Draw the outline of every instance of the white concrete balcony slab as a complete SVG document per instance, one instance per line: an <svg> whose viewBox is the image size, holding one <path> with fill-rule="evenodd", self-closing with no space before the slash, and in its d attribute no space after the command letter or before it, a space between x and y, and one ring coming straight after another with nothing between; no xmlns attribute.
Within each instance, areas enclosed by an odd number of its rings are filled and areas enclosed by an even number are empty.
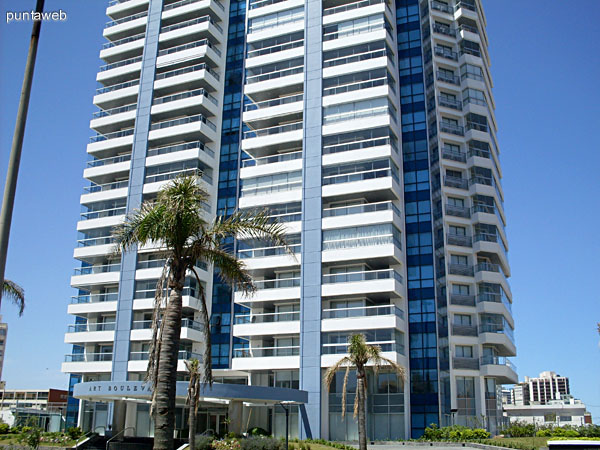
<svg viewBox="0 0 600 450"><path fill-rule="evenodd" d="M95 219L83 220L77 221L77 231L91 230L97 228L105 228L109 227L111 228L118 225L125 219L125 213L117 215L106 217L102 217Z"/></svg>
<svg viewBox="0 0 600 450"><path fill-rule="evenodd" d="M296 85L301 86L304 80L303 67L286 69L269 74L265 74L256 77L255 79L260 79L261 81L252 82L248 83L248 79L244 87L244 93L249 96L261 92L266 92Z"/></svg>
<svg viewBox="0 0 600 450"><path fill-rule="evenodd" d="M393 270L387 270L383 271L368 271L360 273L354 273L334 275L324 275L321 289L322 297L339 297L363 294L388 294L393 297L404 297L404 291L403 280L399 273L392 275ZM343 278L344 276L348 277L348 281L342 282L333 282ZM353 276L359 279L353 282ZM389 274L387 279L382 277Z"/></svg>
<svg viewBox="0 0 600 450"><path fill-rule="evenodd" d="M85 259L94 256L99 256L111 254L114 252L114 244L110 243L108 244L104 244L83 246L75 248L72 256L76 259Z"/></svg>
<svg viewBox="0 0 600 450"><path fill-rule="evenodd" d="M346 354L321 354L321 367L325 368L333 366L338 361ZM397 352L393 351L389 352L385 351L381 355L397 363L403 367L408 367L408 363L407 358L403 355Z"/></svg>
<svg viewBox="0 0 600 450"><path fill-rule="evenodd" d="M197 59L203 58L211 61L215 64L219 64L221 61L221 57L207 42L204 45L200 45L190 48L185 49L185 45L180 46L168 50L174 50L178 48L182 48L182 50L167 54L158 56L156 65L160 67L175 64L179 61ZM191 44L187 44L189 47Z"/></svg>
<svg viewBox="0 0 600 450"><path fill-rule="evenodd" d="M272 38L283 35L295 33L304 29L304 19L302 16L298 16L292 21L282 23L278 25L260 29L249 29L247 36L247 43L251 43Z"/></svg>
<svg viewBox="0 0 600 450"><path fill-rule="evenodd" d="M324 317L321 323L321 332L342 331L364 330L377 329L387 329L391 328L406 331L406 324L404 318L393 313L387 314L368 316L356 316L333 318L326 318L328 313L334 313L339 314L340 312L336 311L327 310L323 311ZM389 312L387 307L384 312ZM368 309L363 308L365 313Z"/></svg>
<svg viewBox="0 0 600 450"><path fill-rule="evenodd" d="M136 115L135 104L134 108L130 110L125 112L112 114L96 118L93 118L90 122L90 128L97 131L100 131L105 128L122 128L124 123L132 124L135 119Z"/></svg>
<svg viewBox="0 0 600 450"><path fill-rule="evenodd" d="M480 375L486 377L491 377L496 378L496 382L499 384L514 384L518 382L518 376L516 372L516 369L508 359L496 357L482 357L480 360Z"/></svg>
<svg viewBox="0 0 600 450"><path fill-rule="evenodd" d="M502 269L506 277L510 277L511 275L510 267L508 262L508 258L501 236L493 236L487 237L475 236L473 244L473 251L476 253L482 252L489 253L493 253L497 255ZM490 240L495 238L495 241Z"/></svg>
<svg viewBox="0 0 600 450"><path fill-rule="evenodd" d="M325 210L324 214L337 213L342 214L346 210L350 210L351 214L338 215L322 218L322 229L331 229L385 223L401 223L401 217L392 209L390 202L380 202L380 203L357 205L353 207L336 208L332 210ZM364 212L358 212L362 209Z"/></svg>
<svg viewBox="0 0 600 450"><path fill-rule="evenodd" d="M367 160L382 159L386 157L393 159L400 168L401 162L398 152L390 145L381 145L379 146L368 147L368 152L363 148L353 150L323 154L322 161L323 166L328 166L342 164L350 162L367 161Z"/></svg>
<svg viewBox="0 0 600 450"><path fill-rule="evenodd" d="M92 154L101 151L103 151L114 148L125 147L131 148L133 144L133 134L128 136L118 137L95 142L92 142L87 145L86 152Z"/></svg>
<svg viewBox="0 0 600 450"><path fill-rule="evenodd" d="M248 57L245 62L247 69L264 65L301 57L304 55L304 46L302 45L297 47L279 51L274 51L270 53L252 57ZM285 48L283 44L275 47Z"/></svg>
<svg viewBox="0 0 600 450"><path fill-rule="evenodd" d="M210 37L213 41L218 42L223 38L223 33L221 25L218 24L208 16L202 17L161 28L161 33L159 38L159 42L185 38L190 36L199 37Z"/></svg>
<svg viewBox="0 0 600 450"><path fill-rule="evenodd" d="M516 347L514 343L506 334L498 332L482 332L480 329L478 340L480 345L493 345L500 348L502 355L507 356L516 356Z"/></svg>
<svg viewBox="0 0 600 450"><path fill-rule="evenodd" d="M152 310L154 307L154 297L148 298L139 298L133 300L133 310L139 311L142 310ZM200 310L201 305L199 300L189 295L182 295L182 302L183 308L188 308L198 310Z"/></svg>
<svg viewBox="0 0 600 450"><path fill-rule="evenodd" d="M146 359L140 360L135 360L131 359L132 356L137 358L142 357L135 355L136 352L131 352L130 356L130 360L128 362L128 372L146 372L148 365L147 355ZM177 372L186 372L186 367L183 359L179 359L177 365ZM197 354L193 354L193 358L194 357L198 359L201 359L201 355Z"/></svg>
<svg viewBox="0 0 600 450"><path fill-rule="evenodd" d="M126 59L129 55L134 56L142 54L143 48L145 41L145 32L140 33L104 43L99 55L100 59L107 61L114 61L120 59Z"/></svg>
<svg viewBox="0 0 600 450"><path fill-rule="evenodd" d="M323 68L323 78L328 78L346 74L360 72L378 68L387 67L390 73L395 73L396 70L389 58L386 55L364 60L355 61L356 59L355 54L347 57L338 58L339 61L353 61L351 62L331 66Z"/></svg>
<svg viewBox="0 0 600 450"><path fill-rule="evenodd" d="M106 14L111 17L115 15L123 16L128 11L148 4L150 0L111 0L108 4Z"/></svg>
<svg viewBox="0 0 600 450"><path fill-rule="evenodd" d="M170 4L163 8L161 20L164 21L182 15L194 15L192 14L205 10L208 12L209 9L213 13L223 17L225 13L225 9L222 3L218 0L182 0Z"/></svg>
<svg viewBox="0 0 600 450"><path fill-rule="evenodd" d="M133 328L130 332L130 341L136 341L149 342L152 338L152 325L151 321L146 321L142 324L138 321L133 321ZM183 322L180 333L180 339L190 340L197 342L203 342L204 340L203 334L201 330L187 326ZM144 325L143 329L140 325Z"/></svg>
<svg viewBox="0 0 600 450"><path fill-rule="evenodd" d="M127 33L132 34L137 34L145 29L147 22L147 10L130 16L128 16L109 22L103 31L103 36L111 41L127 35Z"/></svg>
<svg viewBox="0 0 600 450"><path fill-rule="evenodd" d="M273 302L283 300L289 300L300 299L300 286L295 287L285 287L269 289L259 289L253 294L249 296L245 295L241 292L234 292L234 302L243 304L263 302ZM260 281L256 282L260 284Z"/></svg>
<svg viewBox="0 0 600 450"><path fill-rule="evenodd" d="M242 118L243 122L251 122L279 116L283 116L291 114L297 114L303 111L303 94L295 94L297 95L288 96L247 105L245 107Z"/></svg>
<svg viewBox="0 0 600 450"><path fill-rule="evenodd" d="M364 129L383 127L389 126L396 127L396 123L389 114L381 114L379 115L369 116L330 123L322 126L323 135L329 135L354 131Z"/></svg>
<svg viewBox="0 0 600 450"><path fill-rule="evenodd" d="M350 21L361 17L365 17L377 14L385 14L392 23L391 11L387 8L384 1L363 0L342 5L335 7L324 9L323 14L323 25L328 25L340 22Z"/></svg>
<svg viewBox="0 0 600 450"><path fill-rule="evenodd" d="M299 266L301 262L301 256L299 250L295 255L289 254L278 254L271 256L255 256L247 258L242 258L248 270L255 270L271 268L278 268ZM256 255L258 251L263 251L267 249L254 249L251 251L242 251Z"/></svg>
<svg viewBox="0 0 600 450"><path fill-rule="evenodd" d="M232 370L261 370L284 369L297 369L300 363L298 346L292 347L267 347L243 349L233 349Z"/></svg>
<svg viewBox="0 0 600 450"><path fill-rule="evenodd" d="M94 192L86 194L82 194L80 197L80 204L87 204L95 202L114 199L119 198L126 197L128 189L126 186L121 188L107 190L98 192Z"/></svg>
<svg viewBox="0 0 600 450"><path fill-rule="evenodd" d="M370 259L383 258L394 261L398 264L401 264L403 259L402 250L392 243L385 244L379 244L358 246L353 248L346 248L326 250L322 252L322 263L360 260L364 260L366 254ZM368 239L373 239L371 238L365 238L366 243Z"/></svg>
<svg viewBox="0 0 600 450"><path fill-rule="evenodd" d="M124 104L135 102L139 89L139 80L134 80L129 82L119 83L112 85L99 88L95 91L98 93L94 96L93 101L94 105L101 107L108 105L107 108L111 108L115 106L120 106Z"/></svg>
<svg viewBox="0 0 600 450"><path fill-rule="evenodd" d="M194 122L186 123L179 125L168 126L160 129L151 129L148 135L148 141L158 141L164 139L172 138L178 136L189 135L193 135L196 137L201 136L200 139L206 142L215 142L217 138L217 134L216 129L212 123L207 123L199 120Z"/></svg>
<svg viewBox="0 0 600 450"><path fill-rule="evenodd" d="M63 362L61 366L61 371L64 373L110 373L112 369L112 361L83 361L79 362Z"/></svg>
<svg viewBox="0 0 600 450"><path fill-rule="evenodd" d="M192 67L188 67L171 71L157 75L154 84L154 90L160 90L166 88L171 88L183 84L190 85L194 85L194 83L200 83L211 87L211 91L218 90L220 86L220 75L214 72L204 64L199 64Z"/></svg>
<svg viewBox="0 0 600 450"><path fill-rule="evenodd" d="M401 192L402 192L398 183L390 176L389 177L377 178L351 182L327 185L322 187L322 195L324 198L341 196L349 194L365 193L388 190L391 196L398 199Z"/></svg>
<svg viewBox="0 0 600 450"><path fill-rule="evenodd" d="M298 319L294 321L285 321L246 323L233 324L233 335L237 337L266 336L280 335L299 334L300 332L300 323ZM283 313L288 315L291 313ZM253 318L260 317L259 315Z"/></svg>
<svg viewBox="0 0 600 450"><path fill-rule="evenodd" d="M275 192L265 192L264 194L247 196L241 196L239 199L239 205L240 209L254 208L274 204L297 202L301 201L302 197L302 191L300 185L296 188L291 190Z"/></svg>
<svg viewBox="0 0 600 450"><path fill-rule="evenodd" d="M68 332L65 334L64 341L67 344L82 344L86 343L107 342L113 342L115 333L114 331L82 331L80 332Z"/></svg>
<svg viewBox="0 0 600 450"><path fill-rule="evenodd" d="M138 77L142 66L141 57L136 57L136 58L102 66L100 71L97 74L96 80L101 83L110 84L112 79L125 76L134 73L138 74L136 78ZM107 68L107 70L102 70L103 68ZM108 67L117 66L113 68Z"/></svg>
<svg viewBox="0 0 600 450"><path fill-rule="evenodd" d="M116 173L129 171L131 163L130 161L131 155L129 154L120 156L108 158L104 160L98 160L88 161L88 166L84 170L83 176L87 179L91 179ZM104 161L108 163L103 164ZM113 163L112 161L118 161Z"/></svg>
<svg viewBox="0 0 600 450"><path fill-rule="evenodd" d="M244 138L241 145L243 150L251 151L263 147L274 146L294 142L298 142L302 140L303 132L302 128L294 129L290 131L283 131L278 133L267 135L262 135L255 137Z"/></svg>
<svg viewBox="0 0 600 450"><path fill-rule="evenodd" d="M71 315L81 315L94 314L108 312L115 312L117 308L117 299L118 294L114 293L111 297L107 297L107 294L98 294L75 296L71 299L71 303L68 305L67 312ZM113 298L116 300L99 301L104 298Z"/></svg>
<svg viewBox="0 0 600 450"><path fill-rule="evenodd" d="M295 8L300 6L304 6L304 0L259 0L250 2L250 9L246 12L249 19L264 15L275 13L277 12Z"/></svg>
<svg viewBox="0 0 600 450"><path fill-rule="evenodd" d="M112 272L94 273L82 275L75 275L71 277L70 285L73 287L88 286L93 285L110 284L114 284L119 282L120 276L120 271L114 271Z"/></svg>
<svg viewBox="0 0 600 450"><path fill-rule="evenodd" d="M348 34L348 31L338 33L339 37L332 39L323 41L323 52L344 47L357 46L370 42L385 40L392 49L393 47L393 39L382 26L382 28L371 31L362 31L361 29L357 28L352 35ZM324 39L327 39L327 35L324 35Z"/></svg>
<svg viewBox="0 0 600 450"><path fill-rule="evenodd" d="M289 159L283 161L243 168L240 171L240 179L254 178L260 176L268 175L278 173L290 172L302 170L303 159ZM301 158L302 152L298 152Z"/></svg>
<svg viewBox="0 0 600 450"><path fill-rule="evenodd" d="M207 116L217 116L220 112L216 98L203 89L198 89L176 94L159 98L155 98L151 111L152 116L159 114L170 113L180 110L184 112L199 110Z"/></svg>
<svg viewBox="0 0 600 450"><path fill-rule="evenodd" d="M385 84L375 87L366 87L361 89L351 90L337 94L331 95L327 95L323 97L323 107L339 104L355 102L374 98L387 97L391 102L395 102L396 94L391 90L389 85ZM345 87L344 86L337 88L341 90ZM357 83L358 86L361 83Z"/></svg>
<svg viewBox="0 0 600 450"><path fill-rule="evenodd" d="M510 326L514 327L514 319L511 312L504 303L500 302L484 301L480 301L478 300L476 308L478 313L493 314L497 314L501 315L506 319Z"/></svg>

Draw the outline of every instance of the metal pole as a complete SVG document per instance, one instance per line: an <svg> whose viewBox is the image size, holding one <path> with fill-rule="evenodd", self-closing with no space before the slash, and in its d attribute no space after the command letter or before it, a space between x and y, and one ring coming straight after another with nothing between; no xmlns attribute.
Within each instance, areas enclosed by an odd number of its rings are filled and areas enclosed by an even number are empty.
<svg viewBox="0 0 600 450"><path fill-rule="evenodd" d="M29 50L27 58L22 88L17 115L8 168L1 213L0 214L0 282L3 287L4 283L4 277L10 231L20 160L28 109L32 82L41 25L41 20L39 21L34 21L32 31ZM37 0L35 12L40 14L43 10L44 0ZM0 289L0 305L2 297L2 289Z"/></svg>
<svg viewBox="0 0 600 450"><path fill-rule="evenodd" d="M289 450L289 407L285 407L286 417L286 431L285 446L285 450Z"/></svg>

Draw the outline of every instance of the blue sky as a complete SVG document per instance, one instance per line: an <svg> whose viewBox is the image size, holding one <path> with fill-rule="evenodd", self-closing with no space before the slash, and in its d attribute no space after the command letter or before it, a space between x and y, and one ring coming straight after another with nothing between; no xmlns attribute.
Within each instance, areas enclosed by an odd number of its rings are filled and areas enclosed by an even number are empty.
<svg viewBox="0 0 600 450"><path fill-rule="evenodd" d="M514 359L521 379L549 369L570 377L572 392L587 403L596 423L600 423L600 340L595 323L600 321L600 296L598 287L600 242L598 228L600 220L600 145L597 135L600 130L600 59L598 55L600 4L597 0L579 0L573 3L556 0L484 0L490 44L507 218L518 356ZM69 348L62 342L69 319L65 311L73 291L68 285L76 261L71 258L76 239L75 227L80 213L79 198L84 184L82 173L86 159L85 147L92 133L88 124L95 107L91 104L105 19L105 0L46 0L46 11L62 9L69 15L65 23L43 23L16 199L6 275L26 288L27 306L24 317L18 318L14 306L4 303L1 311L10 328L3 376L9 388L66 387L67 376L60 373L60 365ZM33 9L35 0L2 0L0 7L0 179L3 188L31 27L31 23L5 23L5 11Z"/></svg>

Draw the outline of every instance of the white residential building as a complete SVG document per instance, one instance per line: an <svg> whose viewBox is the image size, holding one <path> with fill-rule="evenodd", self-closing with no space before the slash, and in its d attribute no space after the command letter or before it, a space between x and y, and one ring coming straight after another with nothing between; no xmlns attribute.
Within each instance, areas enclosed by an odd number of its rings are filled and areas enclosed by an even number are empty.
<svg viewBox="0 0 600 450"><path fill-rule="evenodd" d="M501 419L500 385L517 382L517 373L507 357L515 355L504 209L485 16L480 0L457 1L399 0L111 0L99 81L91 127L97 132L86 149L91 157L83 176L91 182L80 199L85 210L77 227L82 236L73 256L81 263L70 282L79 292L68 308L75 319L64 340L74 345L62 368L71 375L71 385L93 381L127 383L141 380L147 364L152 298L162 264L153 248L143 248L114 259L110 229L178 174L202 172L202 184L211 197L205 211L208 220L231 211L265 209L285 225L292 254L259 241L237 241L236 251L256 280L258 292L250 298L230 291L204 264L198 267L212 306L213 363L221 382L302 389L308 402L292 411L293 430L301 435L337 440L357 439L356 422L341 418L342 376L337 377L329 392L322 384L323 371L346 353L347 336L360 331L388 357L408 369L405 382L386 370L369 378L368 433L371 439L417 438L428 424L476 423L482 415L493 432ZM202 352L196 284L191 277L185 292L181 360ZM90 430L114 420L111 404L87 400L72 409L70 419ZM126 410L139 435L152 434L146 402L131 402ZM284 411L270 407L252 416L262 427L283 435ZM207 428L217 426L228 411L207 408L199 423ZM348 409L352 410L354 380L351 376Z"/></svg>

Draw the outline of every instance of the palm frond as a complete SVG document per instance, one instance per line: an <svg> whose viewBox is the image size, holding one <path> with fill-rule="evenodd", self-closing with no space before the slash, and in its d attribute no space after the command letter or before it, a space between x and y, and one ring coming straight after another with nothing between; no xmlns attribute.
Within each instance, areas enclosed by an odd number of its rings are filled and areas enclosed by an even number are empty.
<svg viewBox="0 0 600 450"><path fill-rule="evenodd" d="M234 236L241 240L255 239L268 241L274 245L287 247L287 242L285 236L285 224L273 221L266 211L252 211L242 212L238 211L226 218L221 217L217 218L208 233L220 238Z"/></svg>
<svg viewBox="0 0 600 450"><path fill-rule="evenodd" d="M394 361L382 356L380 356L380 360L390 366L393 371L403 380L407 379L406 378L406 370L405 368Z"/></svg>
<svg viewBox="0 0 600 450"><path fill-rule="evenodd" d="M206 300L205 290L195 269L192 266L191 270L195 276L199 284L201 307L201 314L203 325L203 332L205 341L202 365L202 381L212 386L213 382L212 369L211 340L210 321Z"/></svg>
<svg viewBox="0 0 600 450"><path fill-rule="evenodd" d="M2 297L10 299L19 309L18 313L21 317L25 308L25 294L23 288L17 284L9 280L5 279L3 283L2 290Z"/></svg>
<svg viewBox="0 0 600 450"><path fill-rule="evenodd" d="M135 245L144 245L151 241L158 241L164 238L165 231L164 222L164 207L156 203L144 203L139 210L135 210L128 214L122 223L113 228L112 233L115 243L114 253L118 253L131 249Z"/></svg>
<svg viewBox="0 0 600 450"><path fill-rule="evenodd" d="M350 366L352 365L352 361L349 357L345 356L339 360L332 366L327 369L324 375L324 384L328 391L330 391L331 385L335 377L336 372L346 365Z"/></svg>
<svg viewBox="0 0 600 450"><path fill-rule="evenodd" d="M344 375L342 391L342 418L345 418L346 409L347 391L347 387L350 370L350 365L348 365L347 367L346 365L346 370Z"/></svg>

